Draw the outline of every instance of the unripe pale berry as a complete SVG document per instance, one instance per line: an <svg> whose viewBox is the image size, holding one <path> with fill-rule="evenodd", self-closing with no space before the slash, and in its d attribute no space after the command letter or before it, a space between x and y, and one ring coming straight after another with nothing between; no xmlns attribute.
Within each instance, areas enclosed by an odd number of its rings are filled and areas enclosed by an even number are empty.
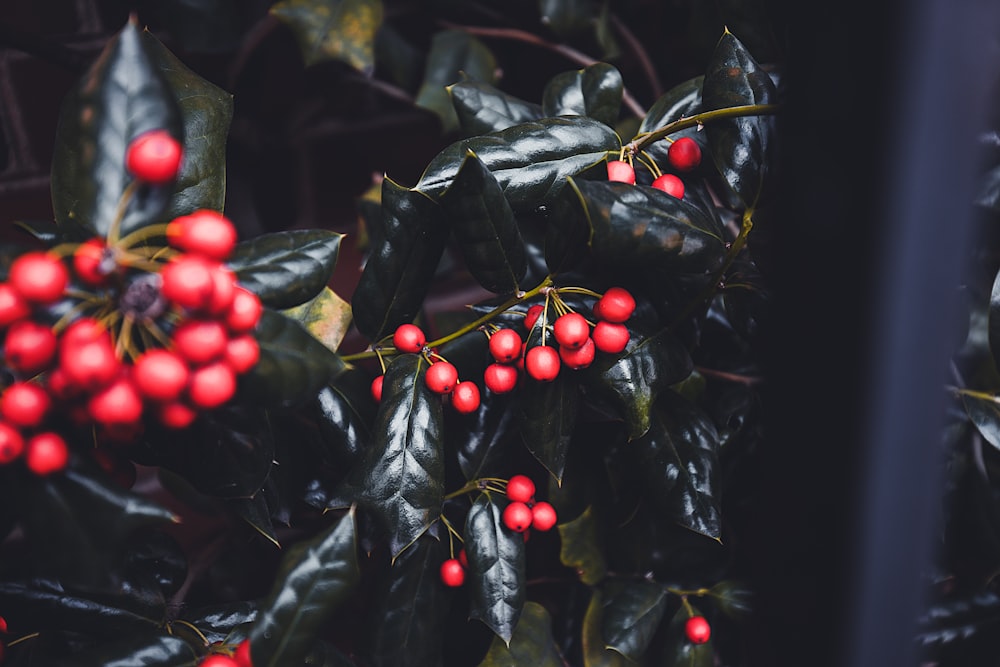
<svg viewBox="0 0 1000 667"><path fill-rule="evenodd" d="M652 183L652 187L661 190L674 197L679 199L683 198L685 190L683 181L675 175L671 174L663 174L655 179Z"/></svg>
<svg viewBox="0 0 1000 667"><path fill-rule="evenodd" d="M607 162L608 181L624 182L630 184L635 184L636 181L634 168L625 161L617 160L612 160Z"/></svg>
<svg viewBox="0 0 1000 667"><path fill-rule="evenodd" d="M528 530L532 524L533 518L531 509L523 502L515 501L507 505L502 514L502 519L506 527L516 532L522 533Z"/></svg>
<svg viewBox="0 0 1000 667"><path fill-rule="evenodd" d="M464 414L468 414L476 411L479 407L481 398L479 389L475 382L467 380L458 383L451 392L451 406L458 412Z"/></svg>
<svg viewBox="0 0 1000 667"><path fill-rule="evenodd" d="M427 341L424 332L418 326L411 324L401 324L395 331L393 337L393 344L397 350L407 353L416 353L421 351Z"/></svg>
<svg viewBox="0 0 1000 667"><path fill-rule="evenodd" d="M690 642L697 644L704 644L710 639L711 633L711 629L707 620L702 616L692 616L685 622L685 633Z"/></svg>
<svg viewBox="0 0 1000 667"><path fill-rule="evenodd" d="M673 142L668 149L667 158L671 166L678 171L686 172L694 169L700 164L702 157L701 148L695 140L689 137L681 137Z"/></svg>
<svg viewBox="0 0 1000 667"><path fill-rule="evenodd" d="M465 570L458 559L452 558L444 561L440 568L440 578L445 585L451 587L459 587L464 583L465 575Z"/></svg>
<svg viewBox="0 0 1000 667"><path fill-rule="evenodd" d="M520 356L523 342L519 334L511 329L504 328L497 331L490 336L489 343L489 350L494 359L498 362L507 363L514 361Z"/></svg>
<svg viewBox="0 0 1000 667"><path fill-rule="evenodd" d="M531 508L532 516L532 528L542 531L548 531L557 523L557 515L555 510L550 503L544 502L535 503Z"/></svg>
<svg viewBox="0 0 1000 667"><path fill-rule="evenodd" d="M454 365L446 361L437 361L428 368L425 374L425 381L427 386L434 392L440 394L447 394L453 391L458 381L458 372Z"/></svg>
<svg viewBox="0 0 1000 667"><path fill-rule="evenodd" d="M135 138L129 145L126 151L125 162L127 170L138 180L158 185L165 184L175 179L179 170L183 151L180 143L164 130L159 129L146 132Z"/></svg>
<svg viewBox="0 0 1000 667"><path fill-rule="evenodd" d="M559 372L561 364L558 352L552 347L548 346L537 346L528 350L525 360L525 368L527 373L533 378L538 381L549 382L555 379Z"/></svg>
<svg viewBox="0 0 1000 667"><path fill-rule="evenodd" d="M484 372L484 384L491 391L497 394L502 394L510 392L516 387L519 375L518 369L514 366L498 363L488 365Z"/></svg>
<svg viewBox="0 0 1000 667"><path fill-rule="evenodd" d="M527 503L533 498L536 490L535 484L527 475L518 474L511 477L508 481L506 488L506 495L512 501Z"/></svg>
<svg viewBox="0 0 1000 667"><path fill-rule="evenodd" d="M575 312L569 312L558 317L553 325L553 335L560 346L574 350L583 346L590 336L590 325L583 316Z"/></svg>

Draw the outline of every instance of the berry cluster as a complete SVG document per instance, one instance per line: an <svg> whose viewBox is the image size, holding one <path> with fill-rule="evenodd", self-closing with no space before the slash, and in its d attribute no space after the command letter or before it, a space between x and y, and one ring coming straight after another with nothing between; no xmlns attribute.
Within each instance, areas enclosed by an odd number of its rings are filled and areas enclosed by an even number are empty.
<svg viewBox="0 0 1000 667"><path fill-rule="evenodd" d="M516 532L526 534L531 529L542 531L547 531L554 527L557 521L557 513L552 505L544 501L536 502L534 498L535 492L535 486L532 480L524 475L513 475L507 483L506 491L507 497L511 501L504 510L502 519L506 527Z"/></svg>
<svg viewBox="0 0 1000 667"><path fill-rule="evenodd" d="M700 146L691 137L682 137L671 142L667 154L668 163L677 172L689 172L695 169L700 165L702 156ZM672 173L660 173L655 163L651 163L653 171L656 175L651 185L679 199L684 197L685 188L683 180L678 176ZM635 184L636 177L634 168L630 162L621 159L609 161L607 165L608 180Z"/></svg>

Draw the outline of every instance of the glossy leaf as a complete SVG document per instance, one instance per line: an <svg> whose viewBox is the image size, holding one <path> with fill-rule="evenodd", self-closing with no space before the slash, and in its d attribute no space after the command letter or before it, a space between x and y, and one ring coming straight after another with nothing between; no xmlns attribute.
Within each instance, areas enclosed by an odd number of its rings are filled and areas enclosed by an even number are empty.
<svg viewBox="0 0 1000 667"><path fill-rule="evenodd" d="M541 22L551 28L554 33L564 39L577 34L589 27L593 19L591 12L591 0L539 0L539 9Z"/></svg>
<svg viewBox="0 0 1000 667"><path fill-rule="evenodd" d="M130 142L146 131L163 128L179 141L183 138L180 111L163 74L156 65L134 17L105 47L102 53L63 102L55 142L51 176L54 219L60 226L88 234L106 235L114 223L123 193L132 180L125 166L125 152ZM136 188L120 226L121 233L126 233L156 221L167 205L171 187L142 185Z"/></svg>
<svg viewBox="0 0 1000 667"><path fill-rule="evenodd" d="M961 393L962 402L971 420L985 440L995 448L1000 449L1000 397L988 393L970 391L966 390Z"/></svg>
<svg viewBox="0 0 1000 667"><path fill-rule="evenodd" d="M591 230L590 245L595 258L612 266L647 267L674 273L705 273L720 268L725 251L725 242L716 234L713 219L703 209L683 199L678 199L652 187L615 182L578 180L572 182Z"/></svg>
<svg viewBox="0 0 1000 667"><path fill-rule="evenodd" d="M755 207L768 171L768 152L773 132L773 120L767 116L747 116L708 123L706 129L711 156L723 177L747 207ZM743 45L733 34L726 30L716 47L707 67L703 88L703 107L705 111L745 105L771 104L776 102L777 91L768 73L760 67Z"/></svg>
<svg viewBox="0 0 1000 667"><path fill-rule="evenodd" d="M258 611L258 601L246 601L228 602L199 608L183 616L184 620L198 628L210 642L221 641L231 634L238 626L249 624L256 620Z"/></svg>
<svg viewBox="0 0 1000 667"><path fill-rule="evenodd" d="M276 309L287 309L304 303L320 294L331 278L336 265L343 234L321 229L291 230L262 235L242 242L237 245L228 263L242 285L259 296L263 303Z"/></svg>
<svg viewBox="0 0 1000 667"><path fill-rule="evenodd" d="M947 656L949 651L961 651L963 645L973 642L981 644L984 638L993 637L1000 627L1000 598L993 591L983 590L962 595L958 595L929 605L917 622L916 642L930 659L937 659Z"/></svg>
<svg viewBox="0 0 1000 667"><path fill-rule="evenodd" d="M721 491L717 480L718 446L718 434L710 418L698 406L668 390L660 396L652 410L651 428L646 434L632 442L630 446L636 461L636 468L642 480L647 501L665 517L691 530L717 540L721 537L721 518L720 513Z"/></svg>
<svg viewBox="0 0 1000 667"><path fill-rule="evenodd" d="M248 498L233 498L228 503L235 513L245 521L261 536L276 547L281 548L272 520L272 513L266 497L261 491Z"/></svg>
<svg viewBox="0 0 1000 667"><path fill-rule="evenodd" d="M526 379L519 390L518 405L518 415L521 436L527 448L544 467L558 480L562 479L571 438L576 425L580 402L578 384L574 379L566 376L567 371L563 371L554 381L546 383Z"/></svg>
<svg viewBox="0 0 1000 667"><path fill-rule="evenodd" d="M702 111L702 89L705 76L699 76L679 83L665 93L650 107L641 123L637 134L652 132L670 123L696 114ZM653 143L645 149L656 163L662 166L667 165L667 152L670 144L665 139ZM703 155L707 155L707 134L697 128L690 128L670 135L671 140L686 136L698 142L703 151Z"/></svg>
<svg viewBox="0 0 1000 667"><path fill-rule="evenodd" d="M265 405L293 405L315 398L319 390L345 369L344 362L311 334L302 324L275 311L265 309L254 333L260 347L260 359L253 369L241 378L241 388Z"/></svg>
<svg viewBox="0 0 1000 667"><path fill-rule="evenodd" d="M385 178L382 184L382 242L372 248L352 299L353 317L358 330L370 340L377 340L394 331L399 324L412 321L420 310L448 238L449 229L439 208L433 200L421 193L404 188Z"/></svg>
<svg viewBox="0 0 1000 667"><path fill-rule="evenodd" d="M710 588L710 595L722 611L734 619L739 619L748 616L753 610L752 601L753 593L745 584L732 580L723 580Z"/></svg>
<svg viewBox="0 0 1000 667"><path fill-rule="evenodd" d="M605 601L602 591L598 588L594 588L585 614L581 631L581 641L583 656L583 667L627 667L630 663L622 654L608 648L603 637L603 620Z"/></svg>
<svg viewBox="0 0 1000 667"><path fill-rule="evenodd" d="M685 624L690 615L682 605L671 620L667 630L668 638L663 653L663 664L673 665L677 667L714 667L716 664L712 638L704 644L695 644L688 640L685 633Z"/></svg>
<svg viewBox="0 0 1000 667"><path fill-rule="evenodd" d="M605 160L609 151L618 152L621 146L618 136L604 123L582 116L546 118L513 126L500 131L456 142L443 150L431 161L420 178L415 189L437 198L449 187L469 150L475 153L497 180L515 212L530 211L554 198L565 184L567 178Z"/></svg>
<svg viewBox="0 0 1000 667"><path fill-rule="evenodd" d="M492 53L482 42L465 31L457 30L444 30L434 34L426 62L423 81L415 100L416 105L432 111L439 117L444 133L451 133L459 128L459 120L446 87L466 77L492 84L495 78L496 62Z"/></svg>
<svg viewBox="0 0 1000 667"><path fill-rule="evenodd" d="M665 588L658 583L647 581L634 581L625 583L609 592L603 612L602 635L607 647L616 651L632 661L640 660L648 647L661 622L667 606L667 593Z"/></svg>
<svg viewBox="0 0 1000 667"><path fill-rule="evenodd" d="M540 105L514 97L485 82L470 80L454 83L446 88L463 134L469 137L505 129L518 124L542 118L544 114Z"/></svg>
<svg viewBox="0 0 1000 667"><path fill-rule="evenodd" d="M309 540L297 543L284 556L271 591L263 603L249 635L253 665L257 667L276 667L302 663L331 614L352 592L360 578L357 556L357 539L355 525L355 513L353 509L330 527Z"/></svg>
<svg viewBox="0 0 1000 667"><path fill-rule="evenodd" d="M517 291L527 269L527 259L524 245L513 212L496 180L474 153L469 151L450 186L440 199L441 205L449 219L467 268L481 286L493 293L510 294Z"/></svg>
<svg viewBox="0 0 1000 667"><path fill-rule="evenodd" d="M45 579L35 579L29 582L9 581L0 582L0 607L6 610L17 610L18 622L40 631L49 630L66 630L89 633L95 636L112 638L127 634L149 632L159 627L162 619L147 617L116 606L73 594L63 588L59 582Z"/></svg>
<svg viewBox="0 0 1000 667"><path fill-rule="evenodd" d="M181 638L165 634L142 634L134 636L124 636L112 642L102 644L95 650L84 651L78 658L80 667L192 667L198 663L199 658L190 644Z"/></svg>
<svg viewBox="0 0 1000 667"><path fill-rule="evenodd" d="M383 573L372 616L374 633L372 663L376 667L429 667L440 664L449 597L438 576L440 565L449 555L442 542L425 535L398 557L387 573Z"/></svg>
<svg viewBox="0 0 1000 667"><path fill-rule="evenodd" d="M467 515L464 532L465 548L469 563L466 585L469 591L471 609L469 617L481 620L509 647L526 601L525 574L525 545L522 535L505 528L502 518L503 507L495 504L487 494L482 494L474 502Z"/></svg>
<svg viewBox="0 0 1000 667"><path fill-rule="evenodd" d="M686 378L693 370L693 363L687 350L677 337L668 330L664 330L642 339L634 330L626 349L618 355L601 355L588 370L589 379L612 397L622 409L629 439L641 437L650 429L652 408L658 397L672 385Z"/></svg>
<svg viewBox="0 0 1000 667"><path fill-rule="evenodd" d="M622 101L624 87L621 75L617 68L607 63L600 62L575 71L565 72L555 76L547 84L543 93L542 109L545 116L577 115L590 117L612 127L617 122Z"/></svg>
<svg viewBox="0 0 1000 667"><path fill-rule="evenodd" d="M592 506L588 506L582 514L570 521L558 525L560 540L560 561L567 567L574 569L582 582L589 585L598 584L606 575L606 564L599 535L598 524Z"/></svg>
<svg viewBox="0 0 1000 667"><path fill-rule="evenodd" d="M563 667L565 663L559 651L552 633L552 619L548 611L540 604L530 601L525 603L520 619L508 644L499 637L494 637L489 650L478 667L519 667L523 666L542 667Z"/></svg>
<svg viewBox="0 0 1000 667"><path fill-rule="evenodd" d="M515 430L515 417L511 405L511 396L497 395L487 392L482 398L482 405L474 416L475 420L467 432L463 433L455 449L461 470L467 480L501 473L503 464L507 457L508 445Z"/></svg>
<svg viewBox="0 0 1000 667"><path fill-rule="evenodd" d="M270 13L289 26L294 34L304 61L307 66L330 60L343 61L365 74L371 74L374 69L374 51L375 37L383 18L382 0L283 0L270 7Z"/></svg>
<svg viewBox="0 0 1000 667"><path fill-rule="evenodd" d="M419 355L405 354L395 358L385 372L382 398L375 420L374 441L361 462L352 472L347 483L347 495L375 513L389 534L389 547L394 558L421 536L440 515L444 495L443 414L440 397L427 388L424 377L428 363Z"/></svg>
<svg viewBox="0 0 1000 667"><path fill-rule="evenodd" d="M348 368L335 382L321 390L317 397L317 421L327 449L338 463L350 466L368 448L372 440L372 436L369 425L373 419L374 411L368 403L370 397L359 393L368 390L368 386L360 386L363 381L359 378L353 380L350 376L360 372Z"/></svg>
<svg viewBox="0 0 1000 667"><path fill-rule="evenodd" d="M324 287L320 293L308 301L292 308L282 311L284 315L301 322L310 333L330 350L336 353L351 324L351 309L350 304L340 297L328 287Z"/></svg>

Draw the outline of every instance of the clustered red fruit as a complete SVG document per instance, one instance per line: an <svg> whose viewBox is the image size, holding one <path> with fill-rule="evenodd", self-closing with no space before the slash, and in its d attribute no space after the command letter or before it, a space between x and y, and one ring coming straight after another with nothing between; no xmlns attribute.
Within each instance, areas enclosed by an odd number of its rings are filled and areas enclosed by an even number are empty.
<svg viewBox="0 0 1000 667"><path fill-rule="evenodd" d="M481 395L478 385L470 380L459 381L458 369L451 363L442 359L435 359L426 372L424 379L427 387L433 392L446 397L452 408L461 414L469 414L478 410L481 402Z"/></svg>
<svg viewBox="0 0 1000 667"><path fill-rule="evenodd" d="M703 616L696 615L687 619L685 626L685 633L689 641L695 644L703 644L709 641L711 634L711 629L709 623Z"/></svg>
<svg viewBox="0 0 1000 667"><path fill-rule="evenodd" d="M671 168L678 172L690 172L694 170L700 165L702 157L701 149L697 142L689 137L682 137L671 142L667 152L667 161ZM658 174L651 184L653 188L663 191L678 199L682 199L685 192L685 186L683 180L673 173ZM607 164L608 181L623 182L629 184L636 184L635 170L631 164L622 160L610 160Z"/></svg>
<svg viewBox="0 0 1000 667"><path fill-rule="evenodd" d="M546 502L536 502L534 498L536 488L534 482L527 476L519 474L511 477L508 481L506 487L506 494L510 502L504 510L502 519L506 527L516 532L526 534L529 529L533 528L540 531L547 531L554 527L557 521L557 514L552 505Z"/></svg>

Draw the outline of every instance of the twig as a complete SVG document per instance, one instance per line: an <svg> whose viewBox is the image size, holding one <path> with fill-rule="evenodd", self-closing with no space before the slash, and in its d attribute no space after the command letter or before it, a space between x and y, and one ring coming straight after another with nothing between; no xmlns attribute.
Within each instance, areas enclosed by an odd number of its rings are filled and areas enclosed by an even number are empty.
<svg viewBox="0 0 1000 667"><path fill-rule="evenodd" d="M664 91L654 64L640 41L630 29L614 14L609 14L614 27L625 41L629 44L634 54L638 59L640 67L644 73L650 86L653 98L658 99Z"/></svg>

